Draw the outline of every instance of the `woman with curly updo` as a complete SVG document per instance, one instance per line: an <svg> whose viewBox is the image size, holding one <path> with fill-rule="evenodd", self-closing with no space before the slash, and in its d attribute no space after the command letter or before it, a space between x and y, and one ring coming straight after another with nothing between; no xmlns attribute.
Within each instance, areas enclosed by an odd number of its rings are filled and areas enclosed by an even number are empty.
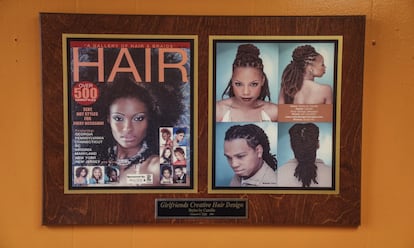
<svg viewBox="0 0 414 248"><path fill-rule="evenodd" d="M229 98L221 100L216 103L216 122L244 122L277 121L278 113L278 108L276 104L265 101L266 97L270 101L270 95L268 79L264 71L264 66L262 60L259 56L261 51L252 44L243 44L238 47L236 56L232 66L232 76L227 86L222 95L222 99L226 94Z"/></svg>
<svg viewBox="0 0 414 248"><path fill-rule="evenodd" d="M281 90L279 96L279 104L332 104L332 88L328 85L318 83L314 81L314 77L322 77L325 73L326 67L324 63L324 59L322 55L316 52L315 48L309 45L298 46L293 52L292 57L293 60L285 68L282 75Z"/></svg>
<svg viewBox="0 0 414 248"><path fill-rule="evenodd" d="M316 157L319 146L319 127L312 123L296 123L289 130L291 147L293 151L295 158L290 160L282 166L278 168L278 184L282 187L332 187L332 169L321 160Z"/></svg>

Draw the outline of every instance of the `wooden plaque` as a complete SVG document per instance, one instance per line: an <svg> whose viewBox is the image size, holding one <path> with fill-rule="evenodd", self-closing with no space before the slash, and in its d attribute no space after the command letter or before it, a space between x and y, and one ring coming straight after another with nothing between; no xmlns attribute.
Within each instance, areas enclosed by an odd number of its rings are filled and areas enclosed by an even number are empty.
<svg viewBox="0 0 414 248"><path fill-rule="evenodd" d="M362 96L365 24L365 16L195 16L119 15L40 13L42 46L43 114L43 225L167 224L244 224L354 226L360 225ZM291 47L309 44L329 49L333 61L325 68L332 73L333 100L330 107L309 105L307 110L323 112L323 122L310 119L292 120L289 114L300 112L303 106L290 106L295 112L289 112L276 101L282 74L280 68L271 82L279 87L272 96L274 104L279 106L279 120L274 119L270 122L279 133L289 128L292 123L315 122L320 128L328 122L331 129L331 153L332 183L326 187L293 187L280 185L255 187L229 186L221 177L232 156L223 152L224 130L231 126L232 122L223 124L216 120L217 108L215 104L219 97L221 84L227 84L228 78L222 81L217 78L221 67L220 50L228 44L233 50L243 43L277 47L279 68L283 67L282 53ZM124 184L110 177L109 167L114 167L118 178L123 164L112 165L110 159L101 159L90 145L83 146L81 140L100 145L100 129L92 126L111 123L107 115L94 109L104 91L100 84L110 84L117 75L126 74L141 86L154 81L169 89L170 70L180 71L181 83L190 87L185 89L187 111L181 124L166 126L173 135L180 126L186 126L188 142L184 147L187 162L180 166L177 157L171 163L171 174L179 166L188 174L187 183L172 181L162 186L161 161L157 173L145 168L135 174L125 174ZM85 166L91 171L100 166L102 182L75 184L76 168ZM109 71L99 75L100 51L105 60L108 53L115 52ZM159 157L164 146L160 124L157 144ZM96 67L92 76L81 67ZM151 54L156 54L158 61L151 63ZM155 102L152 111L159 111L159 106ZM96 60L82 60L86 57L96 56ZM274 151L279 162L283 160L278 152ZM269 79L270 69L264 65ZM143 156L142 163L150 158ZM277 138L279 148L283 143ZM136 61L142 57L143 64ZM130 120L143 120L135 117Z"/></svg>

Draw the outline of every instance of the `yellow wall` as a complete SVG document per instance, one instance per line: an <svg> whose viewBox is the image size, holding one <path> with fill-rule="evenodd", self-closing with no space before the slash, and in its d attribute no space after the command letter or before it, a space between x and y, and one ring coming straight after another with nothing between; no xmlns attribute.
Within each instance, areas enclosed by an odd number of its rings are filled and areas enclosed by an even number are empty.
<svg viewBox="0 0 414 248"><path fill-rule="evenodd" d="M101 0L0 0L0 102L2 118L1 125L1 162L2 170L0 182L0 248L29 247L146 247L205 247L317 247L321 248L328 247L414 247L414 167L412 158L414 143L414 36L414 0L294 0L277 2L268 0ZM363 118L362 193L362 225L358 228L266 227L204 226L133 226L111 227L47 227L41 225L42 130L41 115L41 84L39 12L158 14L273 15L367 15L366 31Z"/></svg>

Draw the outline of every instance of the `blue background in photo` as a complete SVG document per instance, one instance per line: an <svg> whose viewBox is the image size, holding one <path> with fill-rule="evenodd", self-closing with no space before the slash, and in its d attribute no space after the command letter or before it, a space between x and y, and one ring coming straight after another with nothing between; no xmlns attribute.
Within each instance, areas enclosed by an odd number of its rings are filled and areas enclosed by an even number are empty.
<svg viewBox="0 0 414 248"><path fill-rule="evenodd" d="M183 127L174 127L173 130L173 139L174 139L176 135L176 131L180 129L184 130L184 136L183 140L178 144L181 146L188 146L188 141L190 137L189 128Z"/></svg>

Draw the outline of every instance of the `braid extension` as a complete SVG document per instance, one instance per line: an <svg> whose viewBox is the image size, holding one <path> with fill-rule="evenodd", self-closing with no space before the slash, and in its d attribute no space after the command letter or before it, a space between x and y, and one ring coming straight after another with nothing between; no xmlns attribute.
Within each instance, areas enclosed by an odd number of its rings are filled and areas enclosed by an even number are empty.
<svg viewBox="0 0 414 248"><path fill-rule="evenodd" d="M294 175L298 180L302 182L302 187L309 187L312 182L319 184L316 180L317 174L317 166L315 165L316 157L316 152L318 148L319 144L319 128L315 124L311 123L307 123L305 124L296 124L292 126L289 130L291 144L295 157L298 162Z"/></svg>
<svg viewBox="0 0 414 248"><path fill-rule="evenodd" d="M304 77L305 69L307 65L311 63L315 60L316 56L321 55L316 52L315 48L309 45L298 46L293 52L292 55L292 61L287 65L282 74L282 80L281 87L283 91L284 99L286 104L289 104L293 103L294 97L298 91L302 88Z"/></svg>

